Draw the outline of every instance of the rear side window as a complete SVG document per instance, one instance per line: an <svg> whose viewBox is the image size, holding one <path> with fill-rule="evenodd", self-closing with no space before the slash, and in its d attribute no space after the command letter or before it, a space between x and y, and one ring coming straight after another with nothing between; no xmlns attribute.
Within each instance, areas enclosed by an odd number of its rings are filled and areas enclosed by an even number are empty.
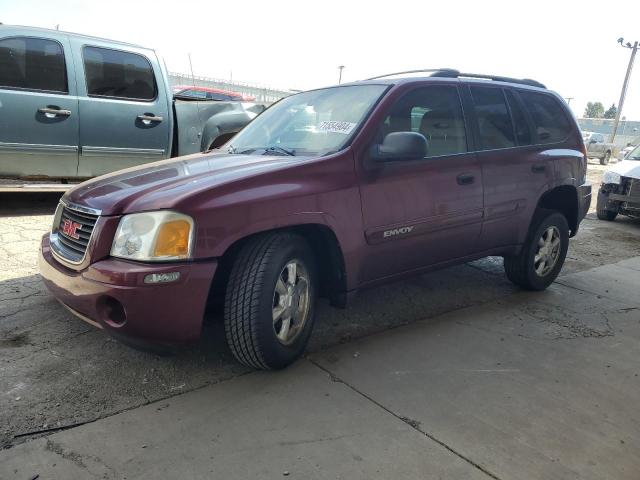
<svg viewBox="0 0 640 480"><path fill-rule="evenodd" d="M148 101L155 99L157 94L157 86L151 65L146 57L134 53L96 47L84 47L83 52L84 65L88 96L95 96Z"/></svg>
<svg viewBox="0 0 640 480"><path fill-rule="evenodd" d="M66 93L68 92L66 67L63 49L61 44L55 41L46 39L26 37L15 37L0 40L0 87Z"/></svg>
<svg viewBox="0 0 640 480"><path fill-rule="evenodd" d="M502 89L498 88L482 87L471 87L471 91L474 103L476 118L477 118L482 148L486 150L493 149L507 148L515 146L514 131L511 121Z"/></svg>
<svg viewBox="0 0 640 480"><path fill-rule="evenodd" d="M207 98L212 100L223 101L231 100L233 98L232 97L228 95L215 92L208 92L207 94Z"/></svg>
<svg viewBox="0 0 640 480"><path fill-rule="evenodd" d="M531 92L520 91L519 93L533 120L536 131L537 139L537 143L552 143L562 141L569 135L572 130L572 125L560 103L550 95Z"/></svg>
<svg viewBox="0 0 640 480"><path fill-rule="evenodd" d="M532 144L531 131L524 112L520 104L511 90L506 90L505 93L511 113L517 142L520 146Z"/></svg>
<svg viewBox="0 0 640 480"><path fill-rule="evenodd" d="M388 133L403 131L411 131L423 134L428 141L427 157L442 156L467 152L467 143L460 99L456 87L448 86L430 86L411 91L399 99L392 107L390 112L383 123L381 131L381 141Z"/></svg>

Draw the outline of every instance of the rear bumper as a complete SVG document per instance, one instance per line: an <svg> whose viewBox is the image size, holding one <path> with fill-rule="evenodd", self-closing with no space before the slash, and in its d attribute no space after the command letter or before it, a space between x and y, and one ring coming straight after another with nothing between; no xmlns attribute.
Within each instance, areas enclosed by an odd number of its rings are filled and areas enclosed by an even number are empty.
<svg viewBox="0 0 640 480"><path fill-rule="evenodd" d="M42 240L39 258L39 269L46 287L63 304L79 317L106 330L113 335L138 345L151 345L156 344L169 345L191 343L199 338L211 282L217 266L217 261L162 264L143 264L110 258L96 262L83 271L78 272L68 269L55 260L50 250L48 234ZM150 273L180 272L180 279L170 283L149 285L144 283L144 278Z"/></svg>

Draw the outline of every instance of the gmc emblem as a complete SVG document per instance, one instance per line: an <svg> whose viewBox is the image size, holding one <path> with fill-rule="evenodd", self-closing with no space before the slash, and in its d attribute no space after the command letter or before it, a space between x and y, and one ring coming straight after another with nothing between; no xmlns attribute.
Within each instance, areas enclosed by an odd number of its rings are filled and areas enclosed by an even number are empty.
<svg viewBox="0 0 640 480"><path fill-rule="evenodd" d="M72 221L68 219L64 219L62 226L62 232L69 237L78 240L80 237L77 231L82 229L82 225Z"/></svg>

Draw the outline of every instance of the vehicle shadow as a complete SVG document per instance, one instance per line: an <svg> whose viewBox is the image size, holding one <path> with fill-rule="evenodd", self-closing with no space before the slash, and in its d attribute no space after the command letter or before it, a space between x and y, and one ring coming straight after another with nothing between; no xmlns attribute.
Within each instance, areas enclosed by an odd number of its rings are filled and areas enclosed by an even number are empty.
<svg viewBox="0 0 640 480"><path fill-rule="evenodd" d="M62 196L62 192L34 192L25 193L20 192L16 193L0 193L0 217L31 216L53 214L59 201Z"/></svg>

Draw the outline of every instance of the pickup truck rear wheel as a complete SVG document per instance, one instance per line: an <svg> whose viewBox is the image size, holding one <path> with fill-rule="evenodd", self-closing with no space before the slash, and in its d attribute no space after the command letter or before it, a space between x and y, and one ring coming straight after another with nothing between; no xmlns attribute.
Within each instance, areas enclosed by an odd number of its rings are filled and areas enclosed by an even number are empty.
<svg viewBox="0 0 640 480"><path fill-rule="evenodd" d="M611 155L611 152L607 151L601 159L600 162L601 165L606 165L609 163Z"/></svg>
<svg viewBox="0 0 640 480"><path fill-rule="evenodd" d="M569 228L565 216L558 212L550 210L540 210L535 216L528 237L519 255L504 258L504 266L507 277L515 284L529 290L544 290L556 279L564 263L568 248L569 240Z"/></svg>
<svg viewBox="0 0 640 480"><path fill-rule="evenodd" d="M306 348L313 326L317 279L316 267L311 248L302 237L289 233L273 233L258 236L243 247L232 268L226 292L224 314L226 338L232 352L238 361L252 368L267 370L284 368L301 356Z"/></svg>

